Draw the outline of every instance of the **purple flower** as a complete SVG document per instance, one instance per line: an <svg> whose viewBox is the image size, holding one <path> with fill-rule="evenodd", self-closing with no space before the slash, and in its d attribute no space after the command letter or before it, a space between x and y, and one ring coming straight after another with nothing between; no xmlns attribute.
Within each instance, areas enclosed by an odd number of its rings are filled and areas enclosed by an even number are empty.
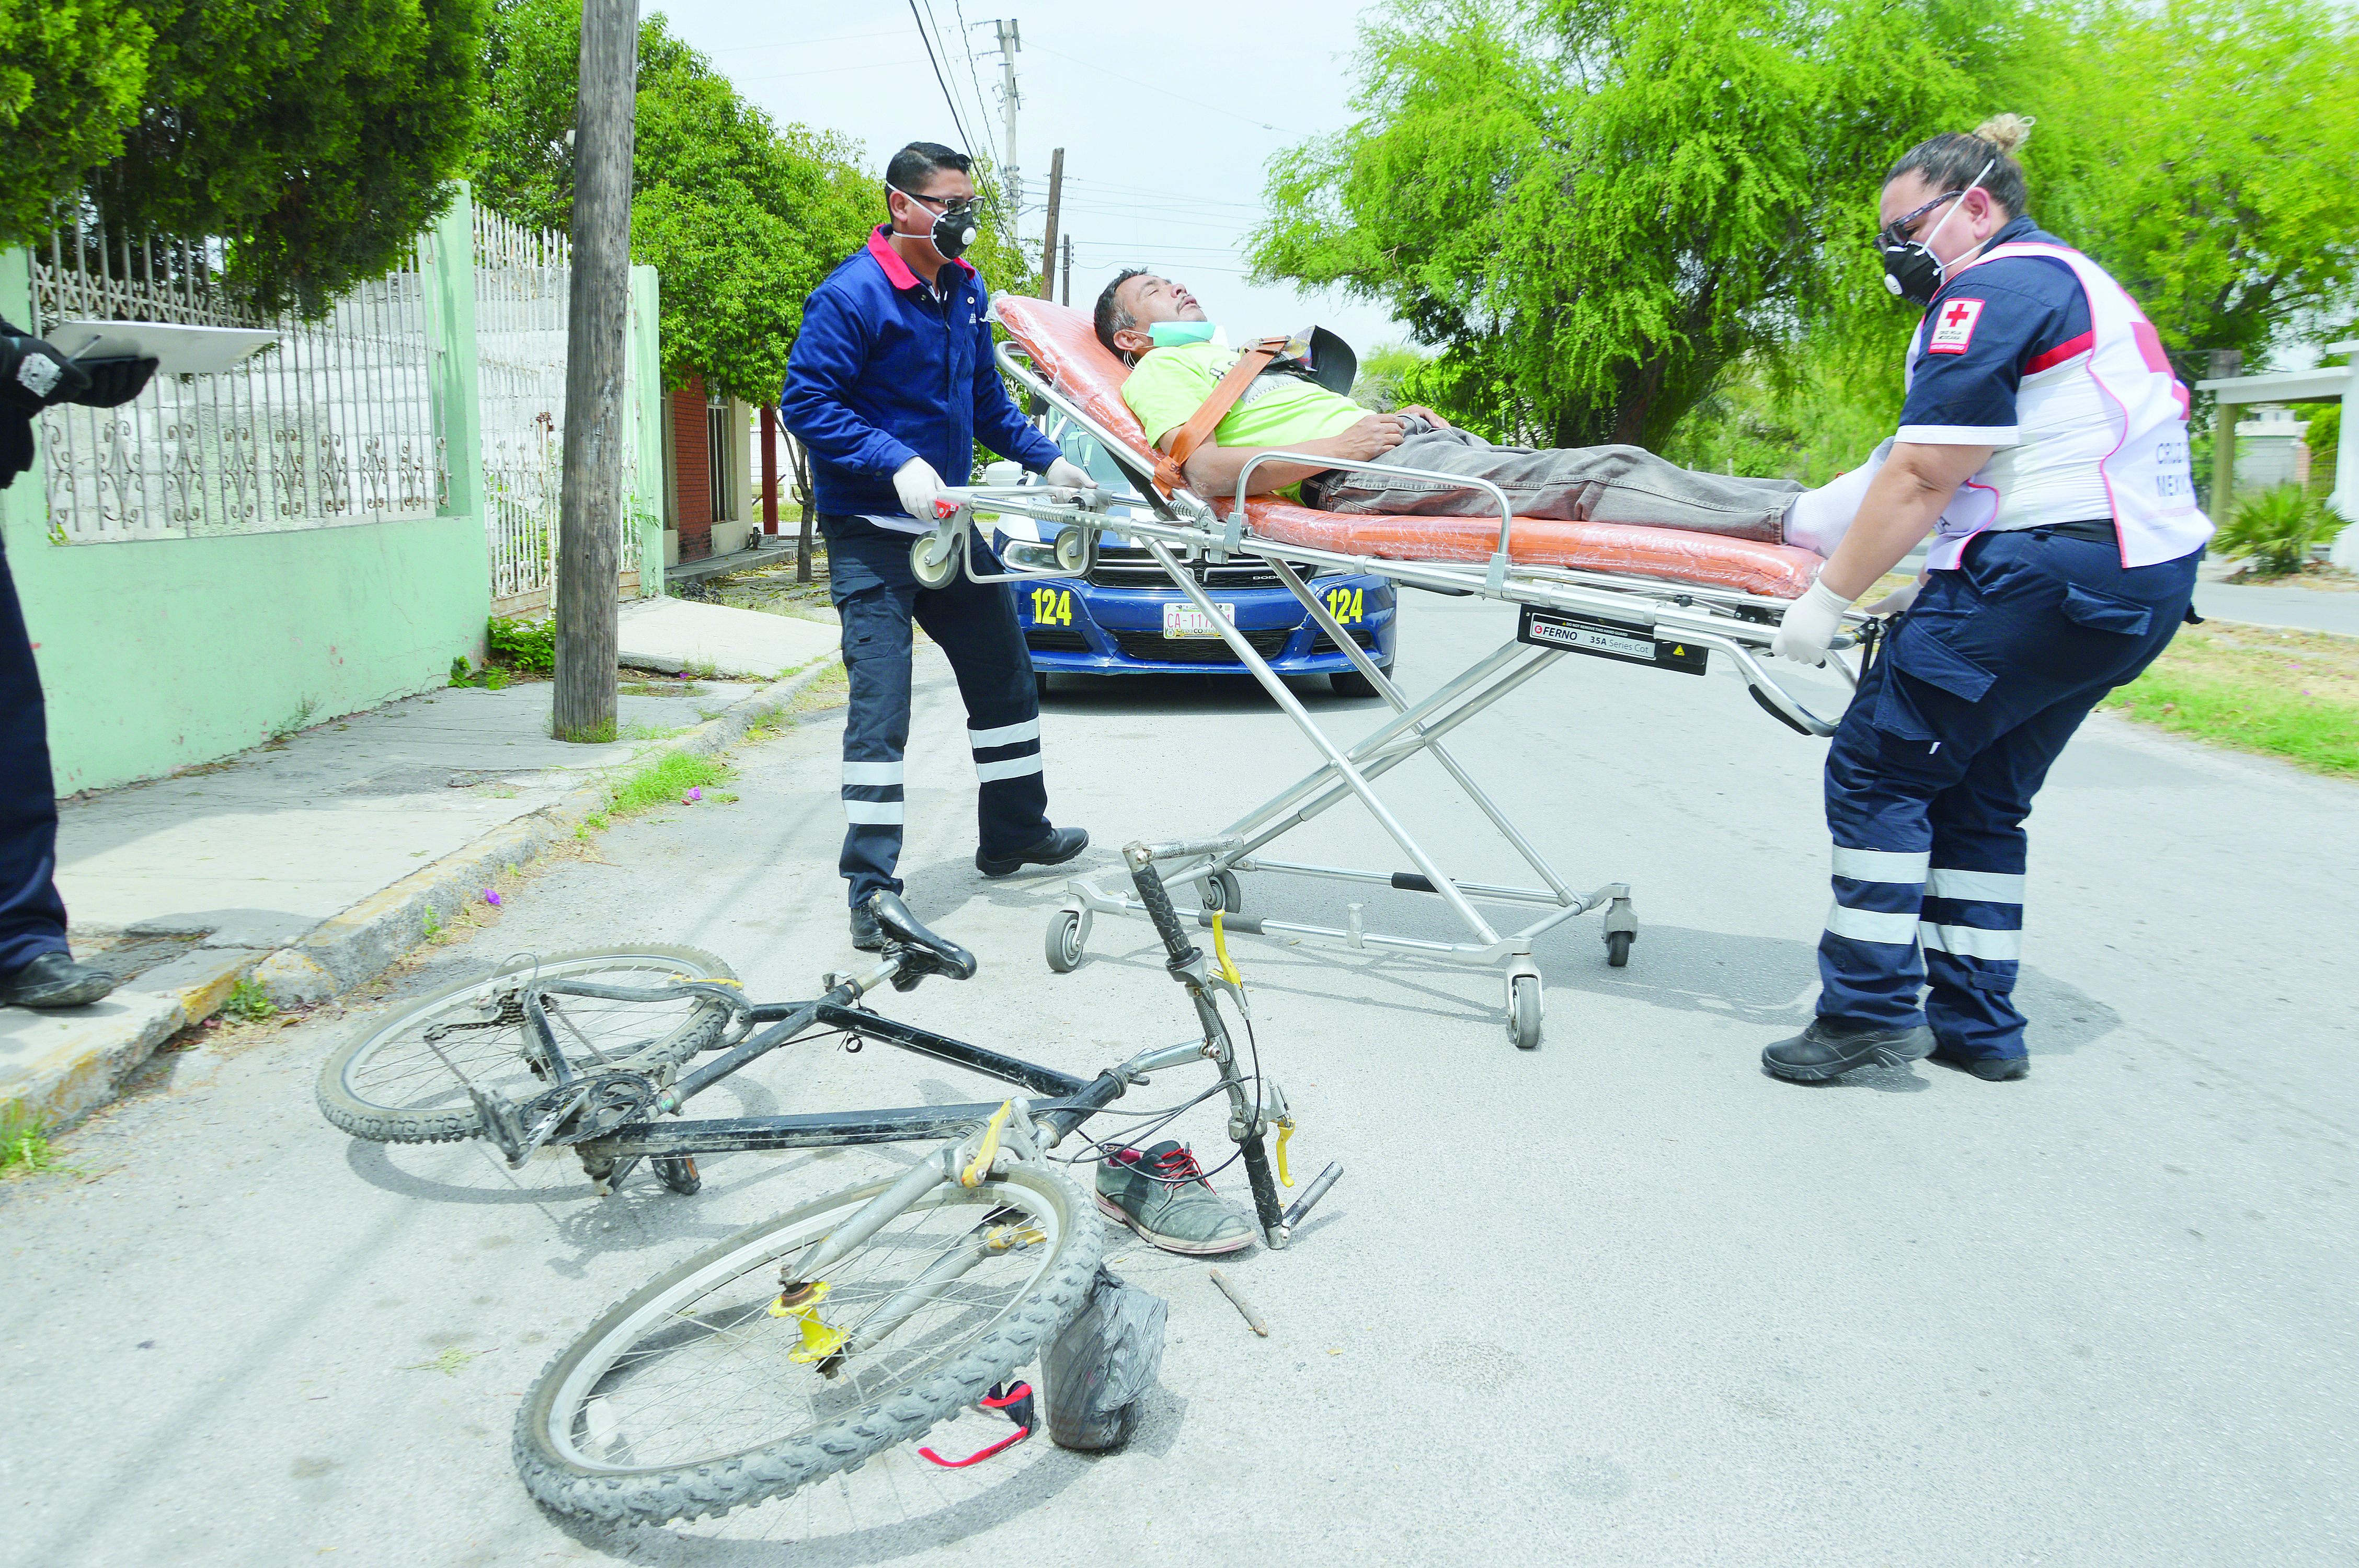
<svg viewBox="0 0 2359 1568"><path fill-rule="evenodd" d="M684 804L691 804L701 801L702 797L701 787L690 787L682 797Z"/></svg>
<svg viewBox="0 0 2359 1568"><path fill-rule="evenodd" d="M502 904L503 901L499 892L491 889L485 889L483 894L484 899L486 903L493 906L498 906Z"/></svg>

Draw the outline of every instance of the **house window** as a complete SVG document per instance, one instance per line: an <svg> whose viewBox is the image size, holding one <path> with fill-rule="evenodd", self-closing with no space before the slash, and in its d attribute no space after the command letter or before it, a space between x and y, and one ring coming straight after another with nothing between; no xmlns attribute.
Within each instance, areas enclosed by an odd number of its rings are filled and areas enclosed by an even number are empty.
<svg viewBox="0 0 2359 1568"><path fill-rule="evenodd" d="M731 478L734 454L729 424L731 406L729 400L712 395L707 398L706 416L707 471L711 518L715 521L734 521L736 517Z"/></svg>

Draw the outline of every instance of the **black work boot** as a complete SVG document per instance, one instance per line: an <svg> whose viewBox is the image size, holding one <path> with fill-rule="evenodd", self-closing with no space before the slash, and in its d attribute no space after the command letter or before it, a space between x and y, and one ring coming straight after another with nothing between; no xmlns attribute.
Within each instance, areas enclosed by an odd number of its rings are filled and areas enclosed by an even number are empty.
<svg viewBox="0 0 2359 1568"><path fill-rule="evenodd" d="M1816 1019L1800 1035L1766 1047L1762 1058L1764 1068L1777 1076L1801 1083L1830 1080L1864 1065L1898 1066L1927 1056L1936 1044L1930 1029L1922 1025L1905 1030L1845 1030Z"/></svg>
<svg viewBox="0 0 2359 1568"><path fill-rule="evenodd" d="M875 915L864 901L851 907L850 914L850 930L853 946L860 951L880 952L887 946L887 940Z"/></svg>
<svg viewBox="0 0 2359 1568"><path fill-rule="evenodd" d="M1941 1044L1930 1054L1930 1060L1989 1082L2013 1081L2027 1077L2031 1066L2027 1057L1970 1056Z"/></svg>
<svg viewBox="0 0 2359 1568"><path fill-rule="evenodd" d="M115 978L110 971L72 959L67 953L47 953L37 957L0 979L0 1004L38 1009L73 1007L96 1002L114 989Z"/></svg>
<svg viewBox="0 0 2359 1568"><path fill-rule="evenodd" d="M975 858L976 868L984 877L996 878L1008 876L1027 864L1052 866L1070 860L1087 848L1090 840L1086 831L1077 828L1055 828L1040 842L1008 857L991 857L979 849Z"/></svg>

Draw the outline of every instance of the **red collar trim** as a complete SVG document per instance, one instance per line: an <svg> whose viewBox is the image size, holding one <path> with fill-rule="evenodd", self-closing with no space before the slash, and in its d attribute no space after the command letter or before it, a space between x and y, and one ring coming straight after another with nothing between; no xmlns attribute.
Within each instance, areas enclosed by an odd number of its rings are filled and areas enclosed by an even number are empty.
<svg viewBox="0 0 2359 1568"><path fill-rule="evenodd" d="M877 225L869 237L866 250L884 270L890 283L897 289L912 289L919 286L919 280L889 243L889 222ZM952 263L971 276L975 275L975 268L962 258L952 258Z"/></svg>

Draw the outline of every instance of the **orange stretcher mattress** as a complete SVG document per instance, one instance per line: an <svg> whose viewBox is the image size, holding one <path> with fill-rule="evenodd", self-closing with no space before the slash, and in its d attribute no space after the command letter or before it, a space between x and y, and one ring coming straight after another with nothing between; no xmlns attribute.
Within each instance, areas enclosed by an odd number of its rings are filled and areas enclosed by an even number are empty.
<svg viewBox="0 0 2359 1568"><path fill-rule="evenodd" d="M1518 517L1510 531L1510 556L1517 564L1612 572L1708 585L1771 597L1795 599L1808 589L1823 559L1811 551L1661 527ZM1248 521L1255 534L1286 544L1386 559L1484 563L1496 546L1497 524L1481 517L1388 516L1327 513L1266 497L1247 503ZM1047 301L1003 293L995 303L1001 322L1030 351L1036 366L1063 395L1149 461L1153 449L1118 390L1128 370L1097 341L1088 316Z"/></svg>

